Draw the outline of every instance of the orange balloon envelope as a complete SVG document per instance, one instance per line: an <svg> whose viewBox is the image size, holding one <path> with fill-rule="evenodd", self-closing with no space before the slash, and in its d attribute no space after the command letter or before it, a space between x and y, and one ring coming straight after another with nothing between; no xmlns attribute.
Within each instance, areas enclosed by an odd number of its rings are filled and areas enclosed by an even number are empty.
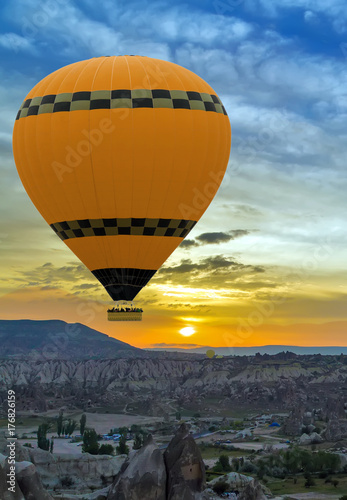
<svg viewBox="0 0 347 500"><path fill-rule="evenodd" d="M113 300L132 300L196 224L214 197L225 173L229 156L231 136L229 119L219 97L207 83L191 71L170 62L139 56L97 57L66 66L47 76L30 91L18 112L13 132L13 148L16 165L23 184L34 205L56 233L103 285Z"/></svg>

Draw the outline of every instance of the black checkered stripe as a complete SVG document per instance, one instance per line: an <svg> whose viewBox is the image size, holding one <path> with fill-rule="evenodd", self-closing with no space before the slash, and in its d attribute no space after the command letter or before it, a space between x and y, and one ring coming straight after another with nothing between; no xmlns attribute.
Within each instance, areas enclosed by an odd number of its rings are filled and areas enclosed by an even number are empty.
<svg viewBox="0 0 347 500"><path fill-rule="evenodd" d="M153 90L143 89L136 89L132 90L118 89L119 90L81 91L72 93L50 94L40 97L35 97L24 101L16 117L17 120L24 117L48 113L64 112L78 110L110 109L125 108L135 109L136 108L161 108L184 109L210 111L226 115L226 111L222 103L217 95L192 91L157 89Z"/></svg>
<svg viewBox="0 0 347 500"><path fill-rule="evenodd" d="M144 236L167 236L184 238L189 233L196 223L196 221L177 219L162 219L140 218L109 218L107 219L90 219L67 221L51 224L51 227L62 240L93 236L135 235Z"/></svg>

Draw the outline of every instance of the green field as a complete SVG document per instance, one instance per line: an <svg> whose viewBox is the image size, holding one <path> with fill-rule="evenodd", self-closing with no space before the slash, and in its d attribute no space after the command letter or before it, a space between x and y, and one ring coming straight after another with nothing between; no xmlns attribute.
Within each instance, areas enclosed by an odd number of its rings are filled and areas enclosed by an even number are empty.
<svg viewBox="0 0 347 500"><path fill-rule="evenodd" d="M226 455L232 458L239 457L251 454L251 450L225 450L220 448L214 447L206 447L199 445L199 448L202 455L203 459L211 459L216 458L217 460L221 454Z"/></svg>
<svg viewBox="0 0 347 500"><path fill-rule="evenodd" d="M266 484L266 485L274 495L281 494L290 494L308 492L312 492L336 495L343 495L347 494L347 477L337 474L331 476L332 480L336 480L340 482L336 488L330 483L325 483L325 479L320 479L312 476L316 484L307 489L305 486L305 478L302 476L298 476L296 485L291 477L283 480L271 478Z"/></svg>

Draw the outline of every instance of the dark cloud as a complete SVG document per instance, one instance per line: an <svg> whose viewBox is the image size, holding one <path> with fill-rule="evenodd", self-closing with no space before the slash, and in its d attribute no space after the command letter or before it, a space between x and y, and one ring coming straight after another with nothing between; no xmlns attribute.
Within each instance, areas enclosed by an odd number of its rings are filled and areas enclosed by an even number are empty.
<svg viewBox="0 0 347 500"><path fill-rule="evenodd" d="M262 273L266 271L265 270L263 267L259 266L253 266L253 268L254 272L258 273Z"/></svg>
<svg viewBox="0 0 347 500"><path fill-rule="evenodd" d="M247 235L251 232L247 230L238 229L236 230L232 230L228 232L215 232L203 233L196 238L201 244L217 244L227 242L243 236Z"/></svg>
<svg viewBox="0 0 347 500"><path fill-rule="evenodd" d="M241 229L235 229L228 232L211 232L203 233L196 237L196 240L184 240L179 246L184 249L188 249L194 247L209 244L216 244L225 243L240 237L248 235L252 231Z"/></svg>
<svg viewBox="0 0 347 500"><path fill-rule="evenodd" d="M209 312L210 310L208 305L199 304L193 305L189 302L185 303L168 303L170 304L163 303L159 303L158 306L160 307L164 307L170 309L189 310L193 310L198 313L201 309L205 313Z"/></svg>
<svg viewBox="0 0 347 500"><path fill-rule="evenodd" d="M204 347L199 344L189 344L183 343L185 344L175 343L156 343L152 344L153 349L154 348L177 347L185 346L183 347L193 347L191 348L198 347L196 348L202 347Z"/></svg>
<svg viewBox="0 0 347 500"><path fill-rule="evenodd" d="M28 270L23 270L17 269L16 274L11 280L15 283L26 286L38 286L42 290L50 290L60 288L69 288L74 285L72 289L82 292L81 291L102 288L83 264L73 262L69 262L64 266L58 267L47 261L46 263Z"/></svg>
<svg viewBox="0 0 347 500"><path fill-rule="evenodd" d="M216 290L222 289L224 290L230 288L235 296L236 291L251 293L256 289L266 289L274 287L274 280L270 276L266 274L266 268L258 265L244 264L233 257L229 257L222 255L203 258L196 262L190 259L182 259L177 265L173 266L162 267L155 277L153 278L153 282L167 285L191 286L201 288L212 288ZM258 278L261 275L267 276L262 279Z"/></svg>
<svg viewBox="0 0 347 500"><path fill-rule="evenodd" d="M195 240L191 240L187 239L189 240L183 240L180 245L180 248L189 248L198 246L198 244Z"/></svg>
<svg viewBox="0 0 347 500"><path fill-rule="evenodd" d="M201 260L196 264L190 259L183 259L179 265L171 267L162 267L159 272L160 275L180 274L188 273L195 274L203 272L212 272L223 269L237 270L246 269L251 270L254 272L263 272L263 268L256 266L245 265L232 258L231 259L227 258L222 255L210 257Z"/></svg>
<svg viewBox="0 0 347 500"><path fill-rule="evenodd" d="M99 286L98 284L84 283L83 284L77 285L72 288L75 290L83 290L95 288L99 288Z"/></svg>

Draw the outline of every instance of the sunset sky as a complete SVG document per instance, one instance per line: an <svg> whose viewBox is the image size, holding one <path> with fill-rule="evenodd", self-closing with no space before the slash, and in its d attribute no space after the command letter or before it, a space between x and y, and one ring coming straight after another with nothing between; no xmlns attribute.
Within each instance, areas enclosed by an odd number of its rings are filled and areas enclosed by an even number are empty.
<svg viewBox="0 0 347 500"><path fill-rule="evenodd" d="M274 344L299 345L347 345L347 273L346 244L347 175L346 162L347 136L347 12L343 0L193 0L186 2L153 1L149 2L73 0L9 0L1 3L0 158L0 218L0 319L60 319L71 322L79 322L139 347L244 346ZM211 85L222 99L230 119L233 135L231 156L226 176L214 201L199 223L137 298L145 311L142 323L107 323L105 310L111 303L100 284L53 232L35 209L21 184L14 163L11 144L14 119L25 96L36 83L52 71L74 62L99 55L138 54L172 61L194 71Z"/></svg>

